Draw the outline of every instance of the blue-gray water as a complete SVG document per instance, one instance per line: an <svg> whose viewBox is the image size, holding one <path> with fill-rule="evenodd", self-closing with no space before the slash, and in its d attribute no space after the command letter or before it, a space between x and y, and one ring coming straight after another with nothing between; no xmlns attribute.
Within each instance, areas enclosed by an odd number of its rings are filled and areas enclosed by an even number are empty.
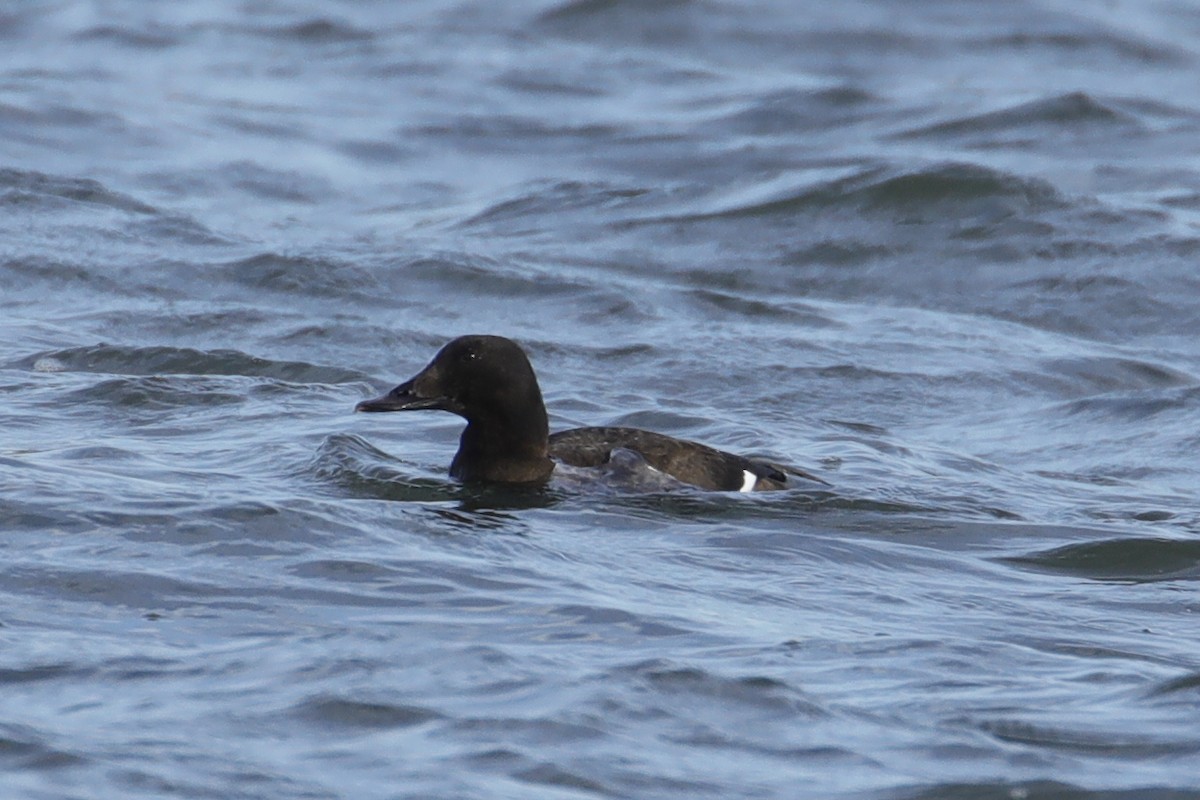
<svg viewBox="0 0 1200 800"><path fill-rule="evenodd" d="M715 798L1200 798L1200 596L1200 7L1191 2L763 2L593 0L521 2L65 2L8 3L0 13L0 791L4 798ZM747 495L464 492L445 476L462 423L446 414L356 415L355 402L416 372L445 340L467 331L511 335L531 352L555 426L627 423L792 462L830 480L832 492Z"/></svg>

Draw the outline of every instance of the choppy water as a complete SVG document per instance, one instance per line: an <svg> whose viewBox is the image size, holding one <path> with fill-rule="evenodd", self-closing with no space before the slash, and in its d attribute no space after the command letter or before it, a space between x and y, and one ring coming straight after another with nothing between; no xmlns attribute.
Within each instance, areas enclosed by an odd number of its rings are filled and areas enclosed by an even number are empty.
<svg viewBox="0 0 1200 800"><path fill-rule="evenodd" d="M716 2L208 3L27 2L0 10L0 778L10 798L1200 798L1200 469L1200 98L1200 7L1193 3ZM754 496L465 492L445 477L461 423L439 414L352 415L354 402L415 372L445 340L467 331L512 335L530 350L556 426L628 423L792 462L827 477L834 490Z"/></svg>

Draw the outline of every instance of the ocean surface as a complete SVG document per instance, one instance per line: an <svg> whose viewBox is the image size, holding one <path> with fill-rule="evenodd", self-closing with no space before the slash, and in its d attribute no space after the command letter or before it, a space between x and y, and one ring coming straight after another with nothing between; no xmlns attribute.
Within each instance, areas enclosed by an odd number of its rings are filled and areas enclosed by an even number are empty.
<svg viewBox="0 0 1200 800"><path fill-rule="evenodd" d="M1016 1L562 0L361 2L32 0L0 8L0 798L22 800L139 798L512 800L819 798L866 800L1200 799L1200 2L1177 0ZM797 465L829 480L830 488L767 493L510 491L460 487L446 475L463 423L447 413L354 415L354 404L411 376L454 335L506 334L530 352L554 427L631 424Z"/></svg>

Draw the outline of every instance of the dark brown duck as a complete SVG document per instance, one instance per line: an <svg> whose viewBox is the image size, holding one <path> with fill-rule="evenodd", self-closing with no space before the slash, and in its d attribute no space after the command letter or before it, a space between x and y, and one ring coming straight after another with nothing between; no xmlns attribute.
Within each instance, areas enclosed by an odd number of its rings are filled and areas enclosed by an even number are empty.
<svg viewBox="0 0 1200 800"><path fill-rule="evenodd" d="M750 459L693 442L639 429L619 427L583 427L549 435L547 415L537 379L525 353L515 342L499 336L471 335L457 338L446 344L423 370L385 395L358 403L355 411L374 412L435 409L453 412L468 421L449 471L454 478L470 483L538 484L549 480L557 462L576 467L598 467L609 463L615 450L632 451L653 468L683 483L709 491L758 491L788 488L793 477L824 484L824 481L800 470Z"/></svg>

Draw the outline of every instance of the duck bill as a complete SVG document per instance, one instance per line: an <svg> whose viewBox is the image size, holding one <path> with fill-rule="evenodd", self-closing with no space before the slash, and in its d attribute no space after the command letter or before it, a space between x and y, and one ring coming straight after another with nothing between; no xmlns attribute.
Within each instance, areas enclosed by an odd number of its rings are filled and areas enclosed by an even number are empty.
<svg viewBox="0 0 1200 800"><path fill-rule="evenodd" d="M433 409L450 410L450 402L448 398L438 396L432 397L421 396L416 391L414 378L396 387L386 394L376 398L359 402L355 407L355 412L384 412Z"/></svg>

